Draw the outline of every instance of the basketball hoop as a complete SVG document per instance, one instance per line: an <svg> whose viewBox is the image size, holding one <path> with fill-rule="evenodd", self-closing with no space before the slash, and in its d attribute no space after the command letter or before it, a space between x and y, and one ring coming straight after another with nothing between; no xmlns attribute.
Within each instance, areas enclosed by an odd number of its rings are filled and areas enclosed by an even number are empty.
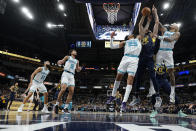
<svg viewBox="0 0 196 131"><path fill-rule="evenodd" d="M108 21L110 24L114 24L117 20L117 14L120 8L120 3L103 3L103 8L107 13L108 17Z"/></svg>

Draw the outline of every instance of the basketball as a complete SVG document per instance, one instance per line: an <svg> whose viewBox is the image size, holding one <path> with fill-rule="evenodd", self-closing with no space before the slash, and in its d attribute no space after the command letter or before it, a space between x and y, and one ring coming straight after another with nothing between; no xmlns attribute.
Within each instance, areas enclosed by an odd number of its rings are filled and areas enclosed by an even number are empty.
<svg viewBox="0 0 196 131"><path fill-rule="evenodd" d="M151 12L151 9L147 7L144 7L142 10L142 15L145 16L149 16Z"/></svg>

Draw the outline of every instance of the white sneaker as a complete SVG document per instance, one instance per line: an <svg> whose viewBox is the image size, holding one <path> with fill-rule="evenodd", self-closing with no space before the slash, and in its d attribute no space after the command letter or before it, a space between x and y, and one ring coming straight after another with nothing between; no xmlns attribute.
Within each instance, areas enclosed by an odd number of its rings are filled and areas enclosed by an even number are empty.
<svg viewBox="0 0 196 131"><path fill-rule="evenodd" d="M18 108L18 112L22 112L22 108Z"/></svg>
<svg viewBox="0 0 196 131"><path fill-rule="evenodd" d="M46 113L50 113L47 108L43 108L41 112Z"/></svg>
<svg viewBox="0 0 196 131"><path fill-rule="evenodd" d="M148 97L152 97L153 94L154 96L155 92L148 92L150 93L146 96Z"/></svg>
<svg viewBox="0 0 196 131"><path fill-rule="evenodd" d="M156 108L157 108L161 107L162 101L161 97L156 97L155 100L156 98L156 102L154 106Z"/></svg>
<svg viewBox="0 0 196 131"><path fill-rule="evenodd" d="M171 93L170 96L170 101L171 103L175 103L175 93Z"/></svg>

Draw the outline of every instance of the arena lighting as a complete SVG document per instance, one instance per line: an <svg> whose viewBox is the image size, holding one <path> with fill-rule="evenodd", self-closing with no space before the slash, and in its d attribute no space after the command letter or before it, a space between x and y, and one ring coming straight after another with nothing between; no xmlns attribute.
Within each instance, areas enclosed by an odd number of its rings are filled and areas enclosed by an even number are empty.
<svg viewBox="0 0 196 131"><path fill-rule="evenodd" d="M52 28L52 23L48 22L47 21L46 25L48 28Z"/></svg>
<svg viewBox="0 0 196 131"><path fill-rule="evenodd" d="M95 86L92 88L97 89L102 89L102 86Z"/></svg>
<svg viewBox="0 0 196 131"><path fill-rule="evenodd" d="M58 6L59 10L64 11L64 5L61 3L59 3Z"/></svg>
<svg viewBox="0 0 196 131"><path fill-rule="evenodd" d="M196 83L189 83L188 86L196 86Z"/></svg>
<svg viewBox="0 0 196 131"><path fill-rule="evenodd" d="M0 71L0 76L5 77L7 75L5 74L1 72Z"/></svg>
<svg viewBox="0 0 196 131"><path fill-rule="evenodd" d="M18 3L21 1L19 0L12 0L13 2Z"/></svg>
<svg viewBox="0 0 196 131"><path fill-rule="evenodd" d="M87 86L80 86L80 89L87 89Z"/></svg>
<svg viewBox="0 0 196 131"><path fill-rule="evenodd" d="M63 14L66 18L67 14L66 13Z"/></svg>
<svg viewBox="0 0 196 131"><path fill-rule="evenodd" d="M33 15L32 14L27 7L22 7L21 10L26 16L27 17L30 19L34 19Z"/></svg>
<svg viewBox="0 0 196 131"><path fill-rule="evenodd" d="M24 78L20 78L17 80L24 82L28 82L28 80Z"/></svg>
<svg viewBox="0 0 196 131"><path fill-rule="evenodd" d="M163 9L165 10L169 8L170 7L170 3L167 2L163 4Z"/></svg>
<svg viewBox="0 0 196 131"><path fill-rule="evenodd" d="M6 55L14 57L28 60L37 62L41 62L41 60L28 57L16 54L3 51L0 51L0 54Z"/></svg>
<svg viewBox="0 0 196 131"><path fill-rule="evenodd" d="M184 87L184 85L183 84L179 84L174 87Z"/></svg>
<svg viewBox="0 0 196 131"><path fill-rule="evenodd" d="M15 79L15 77L10 75L7 75L8 80L9 79L13 79L11 80Z"/></svg>
<svg viewBox="0 0 196 131"><path fill-rule="evenodd" d="M47 24L46 22L46 27L50 29L55 28L64 28L64 25L62 24L58 24L58 25L50 23L49 21Z"/></svg>
<svg viewBox="0 0 196 131"><path fill-rule="evenodd" d="M160 16L163 16L163 13L161 13Z"/></svg>
<svg viewBox="0 0 196 131"><path fill-rule="evenodd" d="M186 74L187 75L191 72L187 70L185 71L178 72L178 75L183 75Z"/></svg>
<svg viewBox="0 0 196 131"><path fill-rule="evenodd" d="M189 63L196 63L196 60L189 60Z"/></svg>

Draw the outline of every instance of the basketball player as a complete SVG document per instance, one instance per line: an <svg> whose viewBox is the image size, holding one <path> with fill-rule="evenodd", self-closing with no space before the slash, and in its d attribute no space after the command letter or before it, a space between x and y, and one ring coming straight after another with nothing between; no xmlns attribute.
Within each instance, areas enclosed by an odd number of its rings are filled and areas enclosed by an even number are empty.
<svg viewBox="0 0 196 131"><path fill-rule="evenodd" d="M152 33L148 28L150 24L151 20L151 18L148 18L148 21L145 27L143 27L143 23L145 18L143 15L139 24L139 32L144 35L144 38L142 42L142 50L140 56L137 73L136 75L136 79L135 83L136 87L136 97L133 97L133 99L131 103L129 104L132 106L139 103L140 102L139 95L139 89L141 85L141 79L147 67L150 75L150 79L152 80L156 94L156 102L154 106L156 107L160 107L162 102L162 100L159 95L159 86L156 80L154 66L154 62L153 58L155 51L157 47L157 44L155 44L158 32L159 23L159 19L157 14L157 10L153 5L152 12L155 18L155 23L154 28Z"/></svg>
<svg viewBox="0 0 196 131"><path fill-rule="evenodd" d="M64 67L64 71L61 78L61 89L58 95L58 96L55 107L55 113L58 114L59 108L59 103L61 102L61 98L64 93L65 92L67 87L68 87L69 91L69 93L67 97L65 106L64 107L64 112L68 112L69 103L72 101L72 97L74 93L75 83L74 74L75 76L75 69L78 72L80 72L82 68L79 66L79 62L76 58L77 54L77 51L73 49L69 51L69 56L65 56L63 59L58 61L57 64L60 65L64 64L65 63Z"/></svg>
<svg viewBox="0 0 196 131"><path fill-rule="evenodd" d="M163 61L164 61L168 69L168 73L170 78L171 85L170 102L175 103L175 83L174 68L173 51L174 46L178 39L179 39L180 35L179 28L177 24L175 23L170 25L170 30L168 31L160 22L160 31L162 32L163 36L159 36L160 41L161 40L160 44L160 48L157 54L156 59L156 65L159 66L160 66Z"/></svg>
<svg viewBox="0 0 196 131"><path fill-rule="evenodd" d="M39 92L44 94L44 108L42 110L43 113L49 113L47 106L48 100L48 95L47 90L44 84L43 83L50 71L49 70L50 66L50 62L49 61L45 61L43 67L39 67L33 72L31 76L30 83L27 90L25 91L26 93L29 89L29 92L27 96L25 98L22 105L18 108L18 112L22 112L22 110L25 104L37 89L39 90Z"/></svg>
<svg viewBox="0 0 196 131"><path fill-rule="evenodd" d="M9 103L7 109L9 111L13 101L15 100L15 96L16 96L18 89L18 82L15 82L14 85L12 85L10 89L11 93L10 94Z"/></svg>
<svg viewBox="0 0 196 131"><path fill-rule="evenodd" d="M124 55L119 65L117 75L114 83L114 87L112 92L112 96L110 98L107 102L107 104L111 103L115 98L116 94L123 76L126 73L128 73L127 84L125 93L122 104L121 105L121 112L124 111L125 113L126 109L126 104L129 97L130 93L132 89L132 86L135 74L137 69L140 52L142 47L141 44L141 39L142 39L141 35L137 35L134 39L134 35L133 34L125 37L125 41L120 42L120 44L113 44L114 36L115 36L115 32L113 32L111 33L110 48L112 49L116 49L124 47Z"/></svg>
<svg viewBox="0 0 196 131"><path fill-rule="evenodd" d="M162 65L155 68L156 70L156 77L158 84L159 82L159 87L163 89L165 93L167 93L169 96L171 91L171 86L167 78L167 68L164 63ZM181 111L181 109L179 107L178 99L179 98L175 97L175 105L178 112L178 116L181 117L187 117L187 115ZM151 118L155 117L158 113L156 109L154 107L154 109L150 115ZM152 103L155 103L155 95L152 95Z"/></svg>

